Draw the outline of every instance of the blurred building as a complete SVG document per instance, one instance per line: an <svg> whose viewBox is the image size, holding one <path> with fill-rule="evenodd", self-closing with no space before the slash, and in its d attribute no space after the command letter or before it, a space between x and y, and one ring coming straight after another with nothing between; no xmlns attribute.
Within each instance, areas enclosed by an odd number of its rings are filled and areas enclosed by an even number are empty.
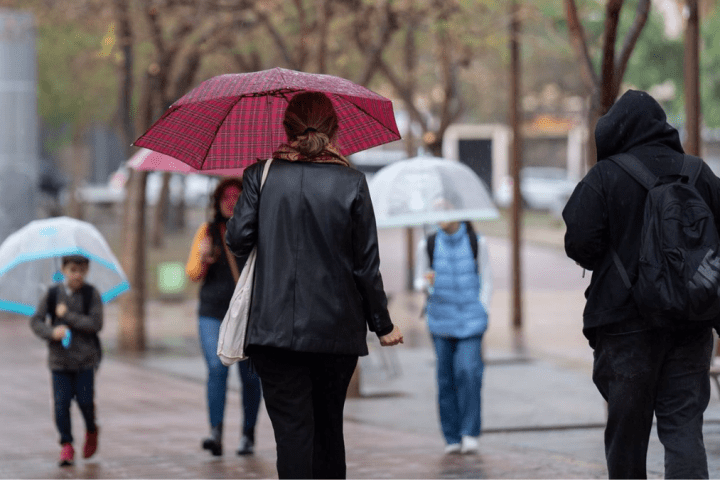
<svg viewBox="0 0 720 480"><path fill-rule="evenodd" d="M35 217L37 208L36 199L39 172L38 149L36 29L33 17L29 14L0 8L0 227L0 241Z"/></svg>

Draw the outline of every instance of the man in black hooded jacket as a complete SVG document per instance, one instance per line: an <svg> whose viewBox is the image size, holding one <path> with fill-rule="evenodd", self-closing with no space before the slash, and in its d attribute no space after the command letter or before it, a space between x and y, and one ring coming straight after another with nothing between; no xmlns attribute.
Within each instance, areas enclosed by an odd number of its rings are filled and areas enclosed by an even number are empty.
<svg viewBox="0 0 720 480"><path fill-rule="evenodd" d="M709 402L710 386L708 373L712 348L712 322L687 324L680 319L661 319L644 317L613 260L612 249L616 251L633 284L637 274L646 189L608 157L622 153L634 154L656 176L679 174L684 154L677 130L668 124L662 108L648 93L630 90L622 96L598 122L595 132L598 161L577 186L562 214L566 224L565 247L567 255L584 268L593 272L586 294L583 331L594 351L593 381L609 405L605 437L606 458L610 478L646 478L646 456L654 414L657 419L658 436L665 449L665 478L709 478L702 432L703 414ZM716 225L720 226L720 181L704 162L695 186L715 216Z"/></svg>

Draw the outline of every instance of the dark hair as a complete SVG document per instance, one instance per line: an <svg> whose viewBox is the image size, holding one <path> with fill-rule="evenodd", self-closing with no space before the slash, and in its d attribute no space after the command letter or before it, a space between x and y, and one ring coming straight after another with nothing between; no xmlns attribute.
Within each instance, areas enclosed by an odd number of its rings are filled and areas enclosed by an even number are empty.
<svg viewBox="0 0 720 480"><path fill-rule="evenodd" d="M220 238L220 225L225 223L228 219L223 217L220 204L223 195L226 189L233 186L238 187L242 192L242 179L238 177L226 177L220 181L211 195L212 217L208 229L214 245L222 245L224 240Z"/></svg>
<svg viewBox="0 0 720 480"><path fill-rule="evenodd" d="M283 123L289 142L297 141L296 147L303 155L314 156L321 152L334 137L338 127L338 117L331 101L326 95L320 92L305 92L295 95L290 101L285 112Z"/></svg>
<svg viewBox="0 0 720 480"><path fill-rule="evenodd" d="M228 219L222 216L220 204L223 195L226 189L232 186L236 187L242 192L242 179L237 177L227 177L220 181L211 195L211 202L213 210L212 217L212 223L223 222Z"/></svg>
<svg viewBox="0 0 720 480"><path fill-rule="evenodd" d="M66 265L71 263L83 266L89 265L89 259L83 255L76 254L72 255L63 256L61 260L62 262L62 266L65 267Z"/></svg>

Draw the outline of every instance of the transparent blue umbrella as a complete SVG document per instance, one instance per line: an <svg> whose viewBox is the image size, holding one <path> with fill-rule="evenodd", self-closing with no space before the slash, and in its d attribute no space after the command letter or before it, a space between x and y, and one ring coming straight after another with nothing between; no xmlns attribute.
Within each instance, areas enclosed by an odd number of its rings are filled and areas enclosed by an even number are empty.
<svg viewBox="0 0 720 480"><path fill-rule="evenodd" d="M90 223L67 217L56 217L47 219L33 221L8 237L0 246L0 309L30 316L34 313L38 302L49 286L63 280L61 269L61 256L78 254L85 256L91 261L86 281L96 287L101 295L103 302L107 303L130 288L127 279L118 261L102 234Z"/></svg>

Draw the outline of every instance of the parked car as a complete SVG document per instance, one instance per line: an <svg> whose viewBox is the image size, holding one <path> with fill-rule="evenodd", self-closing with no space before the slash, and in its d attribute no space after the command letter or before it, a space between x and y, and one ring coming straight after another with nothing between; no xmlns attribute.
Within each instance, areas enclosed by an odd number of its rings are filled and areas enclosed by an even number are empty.
<svg viewBox="0 0 720 480"><path fill-rule="evenodd" d="M521 184L520 188L523 205L527 208L537 210L549 210L557 213L561 212L576 186L577 182L569 178L566 170L558 167L524 167L520 173ZM494 195L497 205L501 207L511 206L513 190L512 185L513 178L507 175L502 181L500 186Z"/></svg>
<svg viewBox="0 0 720 480"><path fill-rule="evenodd" d="M201 174L176 174L171 177L170 186L170 198L173 203L177 203L184 189L184 203L189 206L206 207L209 203L211 195L219 179ZM129 175L126 167L122 166L112 173L106 184L91 184L81 187L78 193L83 201L90 203L98 203L111 204L123 201L125 193L124 187ZM150 172L147 179L146 190L146 199L149 205L155 205L159 198L162 185L162 172Z"/></svg>

